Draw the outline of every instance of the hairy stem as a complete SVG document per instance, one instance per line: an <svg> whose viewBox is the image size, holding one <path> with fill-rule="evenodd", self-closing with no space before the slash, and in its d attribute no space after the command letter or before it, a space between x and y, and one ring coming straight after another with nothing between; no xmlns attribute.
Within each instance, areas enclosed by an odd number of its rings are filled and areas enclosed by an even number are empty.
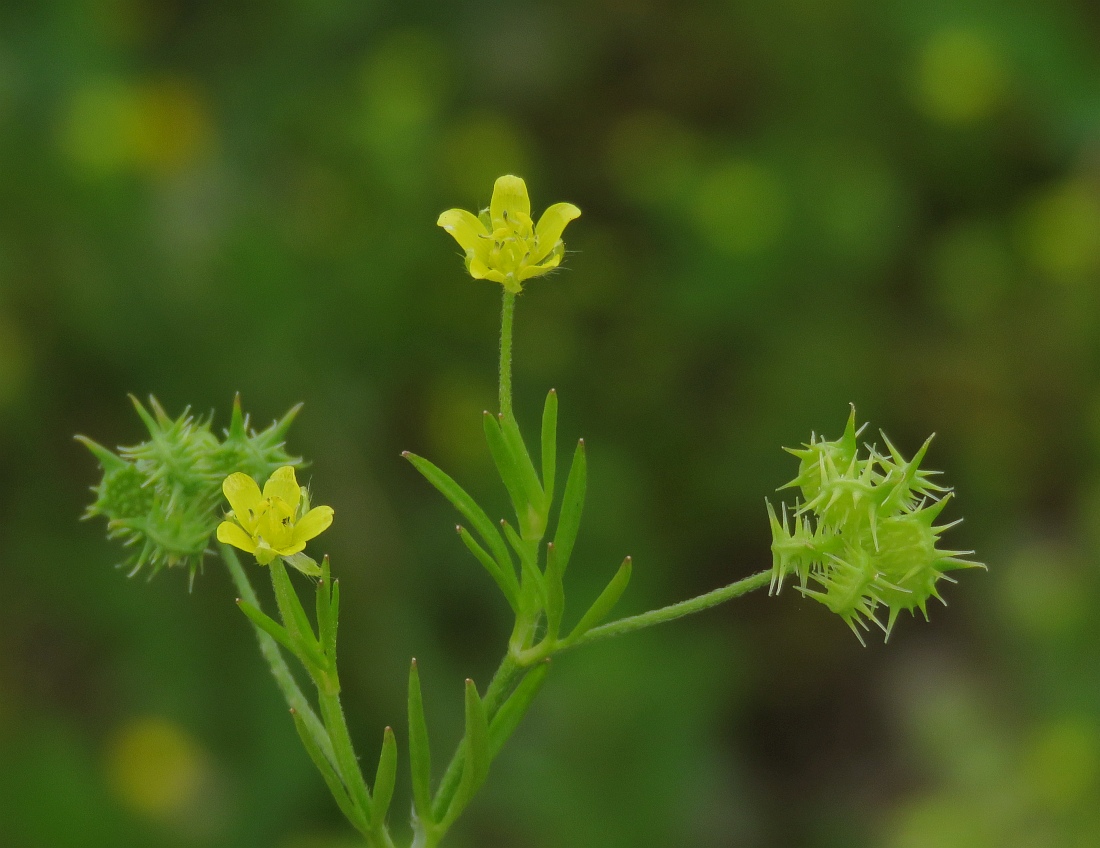
<svg viewBox="0 0 1100 848"><path fill-rule="evenodd" d="M501 414L508 418L513 417L512 402L512 348L513 322L516 294L505 290L503 294L501 328L499 378L499 402Z"/></svg>
<svg viewBox="0 0 1100 848"><path fill-rule="evenodd" d="M560 650L568 650L600 640L618 636L677 619L718 605L765 586L771 581L772 571L767 570L694 598L662 608L634 616L621 619L593 628L575 641L565 646Z"/></svg>
<svg viewBox="0 0 1100 848"><path fill-rule="evenodd" d="M331 740L328 733L299 686L274 639L256 626L255 630L261 653L268 664L271 672L289 707L297 712L325 757L339 771ZM230 546L222 544L219 549L241 598L258 609L260 605L258 598L236 554Z"/></svg>

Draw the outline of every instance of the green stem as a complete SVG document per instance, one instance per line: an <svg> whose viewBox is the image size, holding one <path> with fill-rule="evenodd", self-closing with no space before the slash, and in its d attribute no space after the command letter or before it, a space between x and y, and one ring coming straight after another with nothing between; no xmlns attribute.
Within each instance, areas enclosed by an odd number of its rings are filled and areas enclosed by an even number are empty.
<svg viewBox="0 0 1100 848"><path fill-rule="evenodd" d="M339 697L339 684L334 670L317 679L320 709L331 738L345 783L353 802L368 814L371 842L378 848L393 848L393 843L384 822L374 820L370 795L362 775L347 726L345 717Z"/></svg>
<svg viewBox="0 0 1100 848"><path fill-rule="evenodd" d="M677 619L718 605L765 586L769 584L773 571L767 570L689 600L638 615L621 619L593 628L575 641L561 648L562 652L600 640L618 636Z"/></svg>
<svg viewBox="0 0 1100 848"><path fill-rule="evenodd" d="M513 322L516 294L505 290L503 294L501 328L499 379L499 402L501 414L508 418L514 417L512 407L512 346Z"/></svg>
<svg viewBox="0 0 1100 848"><path fill-rule="evenodd" d="M299 714L316 743L330 763L340 772L332 744L328 733L299 686L274 639L259 628L254 628L259 644L261 653L269 666L271 673L289 706ZM258 598L237 556L231 547L223 544L219 549L241 598L258 609L260 605Z"/></svg>
<svg viewBox="0 0 1100 848"><path fill-rule="evenodd" d="M490 723L529 667L521 666L509 652L502 661L490 683L483 698L486 714ZM458 788L462 773L464 758L464 745L460 742L445 771L435 798L432 811L434 817L438 822L444 816Z"/></svg>

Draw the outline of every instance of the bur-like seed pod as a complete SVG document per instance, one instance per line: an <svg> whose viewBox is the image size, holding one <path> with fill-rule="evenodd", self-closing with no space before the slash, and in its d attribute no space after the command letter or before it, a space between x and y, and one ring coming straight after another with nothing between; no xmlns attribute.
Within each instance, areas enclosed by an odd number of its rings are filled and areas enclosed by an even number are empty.
<svg viewBox="0 0 1100 848"><path fill-rule="evenodd" d="M152 577L165 566L187 566L192 582L221 518L221 482L236 470L264 480L277 468L302 462L288 455L283 446L286 433L301 406L294 407L284 418L260 433L251 430L236 398L230 426L222 441L211 431L211 418L196 419L186 411L176 419L169 417L155 398L150 398L148 409L135 398L131 399L150 436L140 444L119 449L117 454L85 437L77 436L100 462L104 477L92 491L97 495L84 517L103 516L108 520L108 537L120 539L135 552L126 562L132 576L147 567Z"/></svg>
<svg viewBox="0 0 1100 848"><path fill-rule="evenodd" d="M963 558L973 552L937 548L940 533L959 522L938 526L933 523L951 498L950 490L931 481L936 473L919 468L930 445L931 437L909 461L882 435L888 452L882 453L870 445L866 456L860 456L854 407L841 438L832 442L812 436L809 445L788 451L800 459L799 476L782 488L798 487L806 501L793 510L793 530L784 505L781 522L771 504L767 505L772 532L773 571L772 592L777 593L788 575L797 575L800 590L842 617L859 639L872 623L880 627L888 638L900 611L921 612L927 620L927 601L933 597L942 601L937 586L940 580L954 581L945 573L955 569L984 566ZM887 611L883 623L880 610Z"/></svg>

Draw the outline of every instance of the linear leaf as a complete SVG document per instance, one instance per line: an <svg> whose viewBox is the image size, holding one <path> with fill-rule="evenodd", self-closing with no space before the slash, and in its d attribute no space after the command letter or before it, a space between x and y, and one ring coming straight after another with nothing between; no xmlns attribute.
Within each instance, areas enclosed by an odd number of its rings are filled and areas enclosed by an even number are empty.
<svg viewBox="0 0 1100 848"><path fill-rule="evenodd" d="M521 479L519 469L501 431L500 423L494 415L486 411L483 415L483 427L492 458L499 475L508 493L517 517L526 514L529 500Z"/></svg>
<svg viewBox="0 0 1100 848"><path fill-rule="evenodd" d="M567 479L554 540L555 547L563 576L568 566L579 528L585 498L587 473L585 444L583 439L578 442Z"/></svg>
<svg viewBox="0 0 1100 848"><path fill-rule="evenodd" d="M294 724L305 749L323 778L337 804L345 816L361 834L367 835L369 828L368 813L356 805L349 796L340 778L311 736L307 727L297 710L291 709Z"/></svg>
<svg viewBox="0 0 1100 848"><path fill-rule="evenodd" d="M564 610L564 589L561 568L554 544L548 542L544 586L545 584L547 631L547 636L552 640L557 638Z"/></svg>
<svg viewBox="0 0 1100 848"><path fill-rule="evenodd" d="M476 532L480 535L503 570L515 569L503 539L484 511L454 480L429 461L406 451L402 456L409 460L420 473L465 517Z"/></svg>
<svg viewBox="0 0 1100 848"><path fill-rule="evenodd" d="M611 611L625 590L629 582L632 569L632 559L628 556L624 560L613 577L564 642L567 644L578 638L602 621Z"/></svg>
<svg viewBox="0 0 1100 848"><path fill-rule="evenodd" d="M520 482L527 497L528 514L517 516L525 538L541 539L546 524L547 508L544 492L533 463L514 416L502 414L499 418L502 434L519 472Z"/></svg>
<svg viewBox="0 0 1100 848"><path fill-rule="evenodd" d="M256 626L276 640L282 646L296 656L299 650L292 642L285 628L280 625L253 605L241 599L237 599L236 603L241 610Z"/></svg>
<svg viewBox="0 0 1100 848"><path fill-rule="evenodd" d="M414 807L419 820L429 825L432 821L431 808L431 761L427 726L424 711L417 662L413 658L410 669L408 700L409 745Z"/></svg>
<svg viewBox="0 0 1100 848"><path fill-rule="evenodd" d="M395 783L397 759L397 749L395 737L392 728L385 727L383 743L373 788L373 801L372 820L380 823L384 822L392 799Z"/></svg>
<svg viewBox="0 0 1100 848"><path fill-rule="evenodd" d="M538 568L536 560L538 541L528 542L522 539L512 526L502 519L501 524L505 532L506 537L520 559L523 581L521 585L521 607L524 600L531 600L530 595L523 590L529 586L533 587L535 592L534 600L538 603L538 609L545 609L547 601L543 575Z"/></svg>
<svg viewBox="0 0 1100 848"><path fill-rule="evenodd" d="M548 394L544 406L542 419L541 440L542 481L546 504L548 510L553 501L556 470L556 447L557 431L558 397L555 389L551 389Z"/></svg>
<svg viewBox="0 0 1100 848"><path fill-rule="evenodd" d="M496 562L481 546L465 528L460 525L455 528L465 545L491 576L503 593L513 611L518 613L518 596L519 588L513 570L504 572Z"/></svg>
<svg viewBox="0 0 1100 848"><path fill-rule="evenodd" d="M318 639L323 653L328 654L328 646L336 641L332 638L333 626L331 584L331 575L329 559L327 555L323 559L321 569L321 578L317 585L316 594L316 615L318 626Z"/></svg>
<svg viewBox="0 0 1100 848"><path fill-rule="evenodd" d="M277 605L284 624L294 644L297 648L296 653L318 669L325 669L328 664L322 653L310 623L296 591L284 566L279 558L275 558L269 565L274 587Z"/></svg>
<svg viewBox="0 0 1100 848"><path fill-rule="evenodd" d="M467 679L465 689L465 709L466 727L464 741L465 755L462 774L456 794L452 800L442 824L443 829L448 828L472 799L484 781L488 773L490 761L489 732L487 717L483 703L472 680Z"/></svg>

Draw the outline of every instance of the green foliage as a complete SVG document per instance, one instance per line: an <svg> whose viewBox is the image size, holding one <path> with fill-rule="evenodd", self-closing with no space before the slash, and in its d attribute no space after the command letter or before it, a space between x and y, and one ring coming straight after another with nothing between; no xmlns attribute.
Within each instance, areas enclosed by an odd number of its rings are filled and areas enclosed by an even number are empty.
<svg viewBox="0 0 1100 848"><path fill-rule="evenodd" d="M227 475L238 470L265 480L277 467L301 463L284 450L285 435L301 407L297 406L262 432L252 431L236 397L229 429L221 440L211 431L211 418L197 418L186 411L173 420L154 397L149 398L150 413L135 397L130 397L150 436L146 441L114 453L86 437L78 436L100 462L104 478L93 489L97 498L86 510L86 517L105 516L109 535L137 551L128 561L131 576L148 567L152 577L165 566L187 566L192 582L221 518L221 483Z"/></svg>

